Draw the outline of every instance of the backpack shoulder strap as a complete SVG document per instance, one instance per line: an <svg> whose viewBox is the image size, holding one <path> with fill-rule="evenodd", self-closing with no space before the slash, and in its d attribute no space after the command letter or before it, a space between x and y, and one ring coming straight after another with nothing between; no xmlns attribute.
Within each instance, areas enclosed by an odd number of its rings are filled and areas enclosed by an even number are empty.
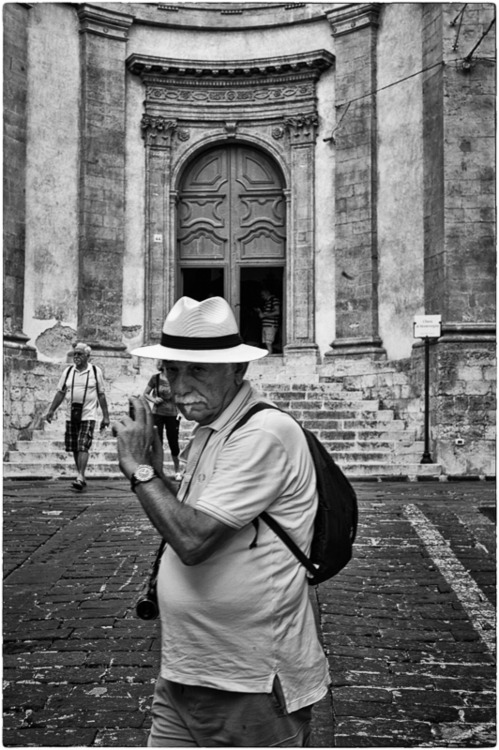
<svg viewBox="0 0 499 750"><path fill-rule="evenodd" d="M286 545L295 556L307 569L313 576L318 572L311 561L295 543L287 533L274 518L265 511L258 516L263 519L265 522Z"/></svg>
<svg viewBox="0 0 499 750"><path fill-rule="evenodd" d="M288 547L295 556L307 569L311 573L315 575L317 571L315 567L311 561L295 543L287 533L274 518L273 519L265 510L259 516ZM228 437L245 424L255 414L263 410L270 409L281 411L278 407L262 402L258 402L251 407L236 424L230 432Z"/></svg>
<svg viewBox="0 0 499 750"><path fill-rule="evenodd" d="M66 370L64 382L62 388L64 390L66 386L66 385L70 372L74 366L73 365L69 365Z"/></svg>
<svg viewBox="0 0 499 750"><path fill-rule="evenodd" d="M232 429L228 436L229 437L237 430L245 424L255 414L261 411L268 409L272 409L281 411L278 407L262 402L258 402L251 407L241 418Z"/></svg>
<svg viewBox="0 0 499 750"><path fill-rule="evenodd" d="M97 395L99 398L101 394L100 393L98 379L97 370L95 364L92 363L92 366L95 380Z"/></svg>

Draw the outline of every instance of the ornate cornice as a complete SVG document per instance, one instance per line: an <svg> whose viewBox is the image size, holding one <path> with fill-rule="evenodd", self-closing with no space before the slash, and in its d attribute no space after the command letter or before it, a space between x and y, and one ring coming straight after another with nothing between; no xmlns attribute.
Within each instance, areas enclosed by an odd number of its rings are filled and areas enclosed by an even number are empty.
<svg viewBox="0 0 499 750"><path fill-rule="evenodd" d="M132 15L117 12L87 4L82 4L78 6L77 11L80 21L80 33L89 33L115 40L126 42L128 38L128 31L134 20Z"/></svg>
<svg viewBox="0 0 499 750"><path fill-rule="evenodd" d="M295 145L314 139L316 126L316 82L320 75L334 63L334 57L328 51L320 50L309 53L247 61L188 61L177 59L159 58L134 54L127 59L127 66L132 73L140 76L145 86L145 116L142 127L146 143L157 148L164 148L190 138L192 129L206 128L206 123L225 123L225 138L237 138L244 122L276 123L271 137L278 142L288 133ZM182 126L175 134L175 140L162 123L170 118ZM288 123L284 124L285 118L291 118Z"/></svg>
<svg viewBox="0 0 499 750"><path fill-rule="evenodd" d="M268 102L287 101L292 102L298 99L314 97L314 87L312 82L299 82L289 81L285 84L281 80L278 85L272 80L258 83L254 81L251 86L242 86L238 83L226 80L213 82L212 85L190 85L183 81L165 80L162 84L148 85L146 89L146 100L151 103L170 102L178 102L183 104L194 103L199 105L204 103L221 104L247 104L253 102L263 103Z"/></svg>
<svg viewBox="0 0 499 750"><path fill-rule="evenodd" d="M245 80L259 78L272 79L278 82L293 76L317 79L320 74L334 63L334 56L326 50L317 50L312 52L294 55L250 60L224 61L199 61L164 58L133 54L127 60L128 69L134 74L140 75L146 83L158 83L168 81L178 83L180 78L184 84L190 81L191 85L203 81L212 86L220 79L231 80L238 79L238 83Z"/></svg>
<svg viewBox="0 0 499 750"><path fill-rule="evenodd" d="M333 36L337 37L352 33L371 26L377 28L381 9L381 3L361 3L326 11L326 16L331 26Z"/></svg>

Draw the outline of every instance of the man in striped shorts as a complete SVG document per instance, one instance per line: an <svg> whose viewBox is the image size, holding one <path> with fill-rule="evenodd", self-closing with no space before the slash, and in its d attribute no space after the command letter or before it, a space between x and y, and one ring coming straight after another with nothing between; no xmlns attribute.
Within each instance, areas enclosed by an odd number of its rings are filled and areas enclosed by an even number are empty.
<svg viewBox="0 0 499 750"><path fill-rule="evenodd" d="M71 488L80 492L86 488L86 481L85 474L97 416L97 408L99 404L103 415L100 427L103 431L109 424L109 418L107 401L104 392L104 383L102 371L99 367L89 363L91 347L84 343L77 343L74 348L73 356L74 366L69 366L62 374L58 384L56 393L48 412L44 417L48 422L52 421L55 411L64 399L69 389L70 395L69 414L66 422L65 441L65 451L73 453L77 474L76 478L72 483Z"/></svg>

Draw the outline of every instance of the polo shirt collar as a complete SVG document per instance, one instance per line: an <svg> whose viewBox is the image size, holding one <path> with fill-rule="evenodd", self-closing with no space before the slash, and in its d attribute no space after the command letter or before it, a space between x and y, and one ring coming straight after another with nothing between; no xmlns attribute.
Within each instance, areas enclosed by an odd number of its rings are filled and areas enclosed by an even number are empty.
<svg viewBox="0 0 499 750"><path fill-rule="evenodd" d="M81 375L86 373L86 372L90 370L90 364L88 361L86 367L82 370L78 370L78 369L75 364L73 366L76 373Z"/></svg>

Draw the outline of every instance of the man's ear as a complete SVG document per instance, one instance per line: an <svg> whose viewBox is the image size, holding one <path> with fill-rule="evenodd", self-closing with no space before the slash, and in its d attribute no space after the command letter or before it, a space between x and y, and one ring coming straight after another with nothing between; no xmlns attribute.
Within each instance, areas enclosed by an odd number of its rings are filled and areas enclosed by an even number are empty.
<svg viewBox="0 0 499 750"><path fill-rule="evenodd" d="M243 380L249 365L249 363L235 363L235 380L237 385L241 384Z"/></svg>

